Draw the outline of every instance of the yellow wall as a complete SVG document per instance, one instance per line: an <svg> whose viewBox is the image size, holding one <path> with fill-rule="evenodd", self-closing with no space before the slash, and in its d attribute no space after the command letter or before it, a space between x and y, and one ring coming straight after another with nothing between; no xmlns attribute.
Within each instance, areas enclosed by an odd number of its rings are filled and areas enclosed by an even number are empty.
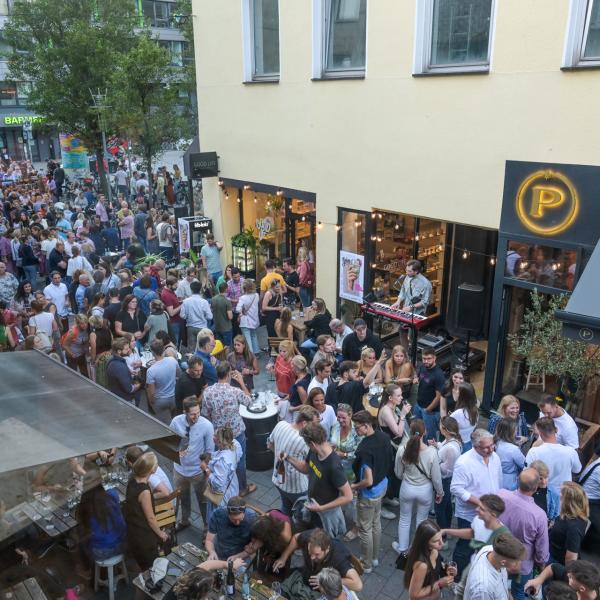
<svg viewBox="0 0 600 600"><path fill-rule="evenodd" d="M311 82L312 6L311 0L280 0L281 80L279 84L242 84L241 0L193 0L201 148L219 151L222 176L316 192L318 220L335 224L338 206L369 210L373 207L494 228L499 225L505 159L592 164L600 162L599 110L600 74L597 70L562 73L560 67L568 15L568 0L495 0L498 7L490 74L412 77L415 0L368 0L367 73L365 80ZM335 287L330 268L335 266L336 234L331 224L317 234L317 290L332 307L335 301ZM206 213L213 218L222 204L215 186L205 179ZM237 230L237 221L224 218L223 236Z"/></svg>

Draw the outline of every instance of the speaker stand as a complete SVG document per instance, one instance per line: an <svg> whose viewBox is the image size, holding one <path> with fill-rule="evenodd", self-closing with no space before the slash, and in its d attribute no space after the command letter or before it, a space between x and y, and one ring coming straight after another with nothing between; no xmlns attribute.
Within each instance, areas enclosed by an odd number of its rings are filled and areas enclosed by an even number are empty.
<svg viewBox="0 0 600 600"><path fill-rule="evenodd" d="M464 363L464 372L467 372L469 368L469 364L470 344L470 330L467 330L467 334L466 345Z"/></svg>

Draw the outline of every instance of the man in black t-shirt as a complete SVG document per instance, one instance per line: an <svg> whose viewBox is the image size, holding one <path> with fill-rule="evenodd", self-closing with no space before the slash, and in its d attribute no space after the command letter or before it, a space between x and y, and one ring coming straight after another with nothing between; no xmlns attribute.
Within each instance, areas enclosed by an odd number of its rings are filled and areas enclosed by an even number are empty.
<svg viewBox="0 0 600 600"><path fill-rule="evenodd" d="M203 364L202 359L196 356L192 356L188 361L188 367L184 373L182 373L176 383L175 394L176 414L181 414L183 411L183 400L188 397L195 396L199 401L203 390L208 385L203 375Z"/></svg>
<svg viewBox="0 0 600 600"><path fill-rule="evenodd" d="M286 549L281 556L273 565L274 572L280 571L297 548L301 550L303 558L303 565L300 570L304 584L313 591L318 589L317 575L323 568L328 567L336 569L341 575L343 585L352 591L359 592L362 588L362 582L356 570L352 567L351 554L348 548L341 542L332 538L321 529L313 529L295 535Z"/></svg>
<svg viewBox="0 0 600 600"><path fill-rule="evenodd" d="M358 367L355 361L343 361L338 368L339 379L337 383L328 385L325 398L326 403L332 406L337 411L338 404L346 404L350 406L355 413L364 409L363 398L366 390L374 380L382 364L387 358L384 350L380 359L367 374L364 379L360 380L358 373Z"/></svg>
<svg viewBox="0 0 600 600"><path fill-rule="evenodd" d="M544 584L550 581L561 581L568 582L569 586L577 593L578 600L598 600L600 597L600 569L591 562L583 560L576 560L569 563L566 567L558 563L553 563L549 565L536 577L526 582L524 586L525 592L532 591L538 592Z"/></svg>
<svg viewBox="0 0 600 600"><path fill-rule="evenodd" d="M327 435L321 424L307 424L299 433L309 448L307 459L302 461L290 456L284 456L286 460L299 471L308 475L309 482L308 491L309 500L305 506L311 513L313 525L322 527L331 537L338 537L346 532L345 522L341 507L352 502L353 495L339 457L327 441Z"/></svg>
<svg viewBox="0 0 600 600"><path fill-rule="evenodd" d="M422 352L422 362L417 371L417 376L419 380L419 385L417 399L417 403L414 414L417 418L421 418L425 422L427 440L437 440L437 435L440 416L440 404L441 394L446 382L444 373L441 368L436 365L436 356L433 350L425 348Z"/></svg>
<svg viewBox="0 0 600 600"><path fill-rule="evenodd" d="M360 360L363 349L370 347L374 350L377 357L379 358L383 349L383 345L380 339L367 328L366 322L363 319L359 318L354 321L354 332L346 336L342 343L342 352L344 360L351 360L356 361Z"/></svg>
<svg viewBox="0 0 600 600"><path fill-rule="evenodd" d="M297 304L300 285L298 272L295 269L294 261L290 258L283 259L283 275L286 285L287 290L284 296L287 304L293 305Z"/></svg>

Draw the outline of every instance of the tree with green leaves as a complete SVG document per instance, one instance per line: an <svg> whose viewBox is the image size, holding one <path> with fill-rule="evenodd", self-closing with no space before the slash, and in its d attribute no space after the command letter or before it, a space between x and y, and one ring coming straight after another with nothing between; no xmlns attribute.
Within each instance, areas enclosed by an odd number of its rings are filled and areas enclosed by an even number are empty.
<svg viewBox="0 0 600 600"><path fill-rule="evenodd" d="M110 87L114 78L115 67L136 43L138 36L136 32L137 20L136 3L132 0L15 0L12 10L3 30L5 41L15 49L9 58L9 72L12 80L31 82L28 107L45 118L46 123L60 131L76 133L97 158L101 180L105 182L101 136L101 114L94 108L91 92L108 92L106 104L110 105ZM114 114L107 110L107 116Z"/></svg>
<svg viewBox="0 0 600 600"><path fill-rule="evenodd" d="M158 44L149 33L141 33L137 38L135 46L120 60L113 73L112 84L115 114L119 115L119 121L115 124L118 132L125 137L132 139L135 151L143 156L146 168L150 173L153 159L166 145L171 144L190 134L189 121L191 117L180 100L180 92L184 87L182 73L172 66L169 52Z"/></svg>

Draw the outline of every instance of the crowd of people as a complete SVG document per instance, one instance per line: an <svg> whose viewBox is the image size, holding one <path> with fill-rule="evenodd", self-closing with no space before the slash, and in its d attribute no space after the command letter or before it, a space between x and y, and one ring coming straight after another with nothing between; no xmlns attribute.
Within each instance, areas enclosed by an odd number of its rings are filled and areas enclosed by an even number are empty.
<svg viewBox="0 0 600 600"><path fill-rule="evenodd" d="M196 264L182 270L170 266L177 253L176 228L169 205L169 178L159 172L155 191L165 210L148 207L149 180L117 170L118 199L112 205L90 187L80 189L72 200L63 199L64 174L50 173L33 181L25 165L4 165L3 216L0 234L0 351L39 350L159 418L181 437L180 458L170 474L159 467L156 455L130 446L125 455L131 470L123 512L115 495L104 490L95 469L77 464L85 489L77 512L90 558L101 558L123 551L126 546L142 571L150 568L168 537L154 518L154 503L177 489L182 492L178 531L190 526L193 494L200 510L203 531L198 540L208 551L208 561L180 579L173 590L178 598L202 598L212 570L249 565L282 581L282 593L289 598L350 599L362 590L363 578L378 569L381 555L382 520L397 520L397 535L393 545L410 599L436 599L446 587L465 600L522 598L544 587L546 598L598 598L600 569L579 558L582 547L600 542L600 459L584 467L580 462L577 424L551 395L541 400L539 419L528 425L516 396L505 396L489 419L481 416L476 391L461 369L446 376L432 351L424 350L416 368L402 344L387 348L361 317L349 324L332 316L322 298L313 298L314 267L307 252L284 260L280 267L270 259L260 282L245 278L233 265L222 266L222 243L209 234ZM271 482L282 500L278 509L259 515L245 499L257 489L246 473L246 433L239 406L249 406L261 368L273 373L279 420L268 439L275 458ZM306 311L307 340L297 345L290 317L298 305ZM276 357L259 344L258 329L264 325L270 338L279 338ZM114 461L116 449L97 454L101 463ZM358 537L361 556L354 557L347 544ZM458 539L451 555L446 544L448 536ZM302 564L293 569L295 553Z"/></svg>

